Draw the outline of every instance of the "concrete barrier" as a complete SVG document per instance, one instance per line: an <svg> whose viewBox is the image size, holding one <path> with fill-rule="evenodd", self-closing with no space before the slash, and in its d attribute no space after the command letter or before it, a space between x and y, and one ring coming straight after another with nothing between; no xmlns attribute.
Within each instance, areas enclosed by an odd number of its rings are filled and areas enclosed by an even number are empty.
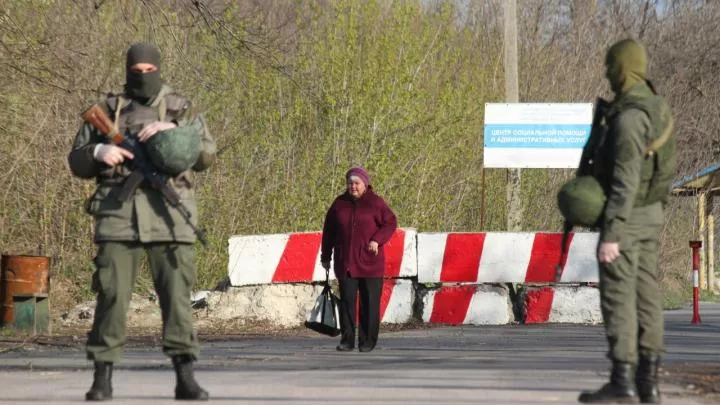
<svg viewBox="0 0 720 405"><path fill-rule="evenodd" d="M556 267L560 259L561 233L530 233L489 232L485 233L418 233L418 283L555 283ZM598 269L595 254L598 238L597 233L578 233L570 235L568 254L564 264L560 282L598 282Z"/></svg>
<svg viewBox="0 0 720 405"><path fill-rule="evenodd" d="M207 292L202 294L209 316L218 320L228 320L240 318L264 321L276 326L285 327L295 327L302 326L316 299L322 289L321 285L281 283L276 284L253 286L233 287L224 292ZM414 292L411 280L385 279L383 286L380 309L381 322L389 324L402 324L410 322L413 318Z"/></svg>
<svg viewBox="0 0 720 405"><path fill-rule="evenodd" d="M229 253L228 274L232 286L256 285L278 283L292 283L321 281L325 279L325 271L320 264L321 232L236 236L230 238L228 244ZM386 278L417 277L416 232L413 228L397 230L389 242L384 246L386 259ZM331 270L330 279L335 278Z"/></svg>
<svg viewBox="0 0 720 405"><path fill-rule="evenodd" d="M463 285L461 286L443 286L439 288L418 292L422 299L422 319L424 323L455 325L465 324L480 325L494 325L510 323L514 321L514 317L508 291L505 287L482 285Z"/></svg>
<svg viewBox="0 0 720 405"><path fill-rule="evenodd" d="M523 305L523 323L527 324L548 323L569 323L592 324L602 323L602 317L600 305L600 296L599 289L594 287L574 286L561 286L549 287L531 287L524 290L520 295Z"/></svg>
<svg viewBox="0 0 720 405"><path fill-rule="evenodd" d="M474 233L417 233L412 227L397 231L386 245L386 268L381 305L381 318L383 323L404 323L416 320L434 324L503 324L515 322L513 308L521 308L518 323L562 322L579 323L600 323L598 290L591 287L566 287L567 283L593 283L598 281L598 269L595 254L598 238L596 233L570 234L568 255L562 264L560 283L555 285L556 267L560 258L561 233L522 233L500 232ZM259 318L284 326L301 325L319 292L319 287L311 284L325 279L325 272L319 264L321 232L269 235L233 236L228 242L229 254L228 273L233 296L231 300L224 303L208 301L222 316ZM504 284L519 284L523 292L520 296L510 295ZM554 287L534 287L544 283ZM440 287L424 285L446 283ZM234 308L220 309L223 305Z"/></svg>

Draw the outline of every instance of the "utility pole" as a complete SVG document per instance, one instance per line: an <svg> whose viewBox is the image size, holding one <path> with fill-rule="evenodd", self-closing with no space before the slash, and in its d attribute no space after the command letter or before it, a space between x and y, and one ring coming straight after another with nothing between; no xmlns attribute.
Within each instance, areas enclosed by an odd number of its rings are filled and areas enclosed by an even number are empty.
<svg viewBox="0 0 720 405"><path fill-rule="evenodd" d="M505 98L507 103L517 103L519 100L518 77L518 61L516 11L517 7L516 0L503 0L504 30L504 60L505 82ZM507 174L507 209L506 225L507 231L522 231L522 226L523 212L521 194L521 169L517 168L509 168Z"/></svg>

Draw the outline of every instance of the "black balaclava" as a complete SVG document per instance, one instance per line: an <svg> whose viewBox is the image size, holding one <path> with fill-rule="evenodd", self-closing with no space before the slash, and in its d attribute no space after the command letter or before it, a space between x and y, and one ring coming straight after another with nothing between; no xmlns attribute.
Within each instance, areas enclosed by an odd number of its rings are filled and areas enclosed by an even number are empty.
<svg viewBox="0 0 720 405"><path fill-rule="evenodd" d="M148 43L140 42L132 45L127 51L126 68L126 77L125 92L131 98L146 104L155 98L162 88L163 82L160 75L161 71L161 59L159 50L154 46ZM155 72L140 73L134 72L129 68L137 63L150 63L158 67Z"/></svg>

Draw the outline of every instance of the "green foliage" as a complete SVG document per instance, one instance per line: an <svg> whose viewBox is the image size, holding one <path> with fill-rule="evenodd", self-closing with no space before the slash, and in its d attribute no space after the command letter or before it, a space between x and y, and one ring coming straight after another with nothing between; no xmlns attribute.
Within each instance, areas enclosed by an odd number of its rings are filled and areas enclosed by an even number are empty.
<svg viewBox="0 0 720 405"><path fill-rule="evenodd" d="M204 113L221 151L216 165L196 176L201 224L211 241L208 249L198 247L200 288L210 288L227 274L227 240L231 235L320 230L327 207L344 186L343 174L351 165L361 164L369 170L375 190L389 202L402 226L427 231L479 231L482 220L486 230L504 230L506 212L506 175L504 170L488 170L482 175L483 103L503 100L502 33L489 5L457 10L450 1L431 7L422 1L341 0L330 2L218 2L210 9L205 3L164 0L95 2L91 1L27 0L9 3L0 13L0 112L0 180L0 246L8 253L33 253L39 249L57 258L58 277L76 288L73 299L89 296L89 262L93 254L91 218L83 212L83 201L92 193L93 184L72 177L65 162L83 110L106 93L123 89L125 49L133 42L143 39L157 43L163 54L163 76L172 87L191 98L195 109ZM521 96L523 100L588 101L596 95L598 80L564 81L553 71L565 68L572 37L557 45L524 43L520 79L531 77ZM522 179L525 230L558 230L561 222L553 198L569 172L562 170L525 170ZM590 71L581 60L572 67L574 73ZM146 274L139 285L150 287ZM485 196L484 219L480 203Z"/></svg>

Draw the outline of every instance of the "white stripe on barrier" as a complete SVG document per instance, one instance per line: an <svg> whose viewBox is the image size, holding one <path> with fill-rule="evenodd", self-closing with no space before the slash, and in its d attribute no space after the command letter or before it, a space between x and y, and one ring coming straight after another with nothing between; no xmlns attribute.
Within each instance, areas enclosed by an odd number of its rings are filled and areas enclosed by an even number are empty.
<svg viewBox="0 0 720 405"><path fill-rule="evenodd" d="M492 291L477 291L473 296L463 324L483 325L496 324L508 324L513 318L509 301L508 295Z"/></svg>
<svg viewBox="0 0 720 405"><path fill-rule="evenodd" d="M418 281L422 283L425 282L434 282L441 279L441 273L443 266L443 261L448 233L419 233L417 236Z"/></svg>
<svg viewBox="0 0 720 405"><path fill-rule="evenodd" d="M395 283L388 303L382 318L382 323L397 324L401 324L409 322L413 318L414 289L411 281L407 280L386 280L385 283Z"/></svg>
<svg viewBox="0 0 720 405"><path fill-rule="evenodd" d="M234 236L229 239L229 258L228 267L231 286L272 283L272 277L283 253L289 237L288 233L267 235Z"/></svg>
<svg viewBox="0 0 720 405"><path fill-rule="evenodd" d="M568 253L568 257L561 279L562 282L598 282L599 272L598 263L596 258L596 254L599 238L599 234L595 233L575 233L573 237Z"/></svg>
<svg viewBox="0 0 720 405"><path fill-rule="evenodd" d="M431 316L433 312L434 308L434 302L435 302L434 298L437 292L437 291L433 290L429 290L423 297L423 302L422 313L421 315L423 323L430 323Z"/></svg>
<svg viewBox="0 0 720 405"><path fill-rule="evenodd" d="M478 282L502 282L513 281L520 282L525 281L527 265L529 261L533 244L534 234L530 233L502 233L495 232L486 234L485 241L480 262Z"/></svg>

